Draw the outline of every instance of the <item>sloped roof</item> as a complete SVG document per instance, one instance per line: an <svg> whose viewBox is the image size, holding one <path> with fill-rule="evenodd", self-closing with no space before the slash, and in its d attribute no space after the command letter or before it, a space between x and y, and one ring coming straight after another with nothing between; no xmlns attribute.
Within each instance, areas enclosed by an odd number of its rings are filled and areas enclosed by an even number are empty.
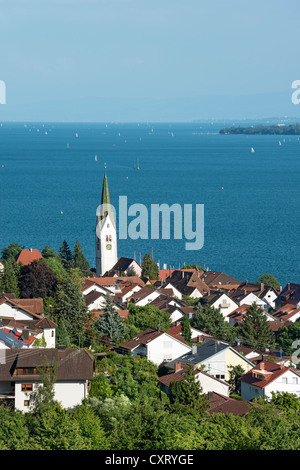
<svg viewBox="0 0 300 470"><path fill-rule="evenodd" d="M273 313L272 316L277 319L283 319L287 320L291 318L300 312L300 307L297 308L295 305L289 303L284 305Z"/></svg>
<svg viewBox="0 0 300 470"><path fill-rule="evenodd" d="M20 303L18 303L20 299L12 299L5 297L7 296L2 295L2 296L0 299L0 305L2 305L4 303L9 303L11 306L19 308L19 309L24 311L24 312L29 314L33 317L37 319L41 319L42 317L42 316L33 312L33 310L32 310L26 306L26 308L24 305L20 305Z"/></svg>
<svg viewBox="0 0 300 470"><path fill-rule="evenodd" d="M22 249L18 255L16 257L16 261L17 263L21 263L26 266L30 264L34 261L37 260L42 259L43 257L39 250L35 249Z"/></svg>
<svg viewBox="0 0 300 470"><path fill-rule="evenodd" d="M132 263L134 263L138 264L135 259L124 257L120 257L117 262L112 268L112 270L119 271L126 271Z"/></svg>
<svg viewBox="0 0 300 470"><path fill-rule="evenodd" d="M279 295L275 300L276 303L280 303L285 302L283 303L293 304L295 307L300 301L300 284L292 283L288 283L282 290Z"/></svg>
<svg viewBox="0 0 300 470"><path fill-rule="evenodd" d="M69 348L61 349L51 348L53 349L43 348L31 349L29 354L27 349L22 349L16 352L9 350L4 350L5 358L4 364L0 363L0 381L22 381L25 377L30 380L34 379L38 381L39 375L13 375L16 368L37 368L45 366L47 364L52 365L57 364L57 380L90 380L93 378L94 358L89 352L84 349Z"/></svg>
<svg viewBox="0 0 300 470"><path fill-rule="evenodd" d="M201 274L201 279L210 287L217 285L232 285L234 286L242 284L240 283L242 282L222 272L210 271L204 271L202 275Z"/></svg>
<svg viewBox="0 0 300 470"><path fill-rule="evenodd" d="M285 373L289 370L293 370L288 367L272 362L266 361L262 361L242 376L239 380L242 382L253 385L255 387L264 388L279 377ZM256 372L265 376L263 380L252 375Z"/></svg>
<svg viewBox="0 0 300 470"><path fill-rule="evenodd" d="M30 311L35 314L41 315L44 311L43 299L41 298L35 298L33 299L14 299L14 302Z"/></svg>
<svg viewBox="0 0 300 470"><path fill-rule="evenodd" d="M208 402L210 406L207 412L211 414L218 413L222 413L224 414L229 413L234 415L243 416L250 411L253 406L260 406L248 401L243 400L239 400L228 397L212 391L209 395Z"/></svg>

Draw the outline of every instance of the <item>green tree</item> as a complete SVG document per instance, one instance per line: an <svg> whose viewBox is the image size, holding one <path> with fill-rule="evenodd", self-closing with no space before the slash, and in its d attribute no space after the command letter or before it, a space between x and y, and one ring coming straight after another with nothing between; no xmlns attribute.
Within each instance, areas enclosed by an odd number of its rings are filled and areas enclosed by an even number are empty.
<svg viewBox="0 0 300 470"><path fill-rule="evenodd" d="M120 318L119 314L115 309L113 301L110 294L105 294L105 302L103 310L104 313L101 316L96 322L95 328L101 336L107 336L111 343L115 345L119 343L124 339L125 333L125 328L124 321Z"/></svg>
<svg viewBox="0 0 300 470"><path fill-rule="evenodd" d="M83 277L89 277L91 274L91 272L89 264L82 251L79 241L76 241L73 251L73 262L72 266L75 268L79 268L80 271Z"/></svg>
<svg viewBox="0 0 300 470"><path fill-rule="evenodd" d="M181 323L181 331L182 335L187 343L191 343L191 339L192 335L191 331L191 327L189 319L187 315L184 315L183 319Z"/></svg>
<svg viewBox="0 0 300 470"><path fill-rule="evenodd" d="M235 328L230 325L224 318L221 312L217 309L207 304L202 305L200 304L195 307L195 314L192 323L194 327L218 339L231 342L235 340L236 334Z"/></svg>
<svg viewBox="0 0 300 470"><path fill-rule="evenodd" d="M59 248L58 252L58 256L60 257L63 267L68 271L72 266L73 259L71 250L70 249L68 243L64 240L61 247Z"/></svg>
<svg viewBox="0 0 300 470"><path fill-rule="evenodd" d="M54 305L53 312L54 320L58 323L61 318L64 323L68 333L71 337L75 337L85 331L85 321L87 317L87 309L84 297L78 284L68 277L58 282L54 298Z"/></svg>
<svg viewBox="0 0 300 470"><path fill-rule="evenodd" d="M50 364L45 356L44 367L38 367L37 372L41 379L41 383L35 391L29 393L30 397L30 409L33 414L40 416L48 410L49 410L54 406L58 405L54 398L55 396L54 387L57 377L57 363Z"/></svg>
<svg viewBox="0 0 300 470"><path fill-rule="evenodd" d="M152 258L151 253L150 255L149 253L144 255L142 263L142 277L144 277L148 278L152 280L158 280L159 278L159 271L158 266Z"/></svg>
<svg viewBox="0 0 300 470"><path fill-rule="evenodd" d="M282 327L279 331L278 340L277 338L278 343L285 352L287 355L291 355L295 352L295 348L293 347L293 343L298 340L299 340L300 336L300 322L296 321L289 326L287 327Z"/></svg>
<svg viewBox="0 0 300 470"><path fill-rule="evenodd" d="M235 366L228 366L229 378L227 382L228 382L230 386L230 393L240 395L241 389L241 383L239 379L245 372L245 370L239 365Z"/></svg>
<svg viewBox="0 0 300 470"><path fill-rule="evenodd" d="M15 243L11 243L7 248L3 248L2 251L2 259L5 261L7 261L12 258L15 259L16 257L24 247L19 245Z"/></svg>
<svg viewBox="0 0 300 470"><path fill-rule="evenodd" d="M19 283L18 275L19 269L16 262L13 257L8 259L8 260L4 262L4 271L0 281L0 290L5 293L11 293L15 294L16 297L18 297L20 293L18 285Z"/></svg>
<svg viewBox="0 0 300 470"><path fill-rule="evenodd" d="M109 449L109 440L105 433L100 419L92 408L86 404L77 407L70 413L73 420L75 420L79 427L82 436L89 441L88 450L105 450Z"/></svg>
<svg viewBox="0 0 300 470"><path fill-rule="evenodd" d="M55 250L50 247L51 246L46 245L42 251L42 255L44 259L53 258L57 258L58 256L55 251Z"/></svg>
<svg viewBox="0 0 300 470"><path fill-rule="evenodd" d="M57 330L56 335L56 343L59 347L59 345L63 345L67 347L67 348L71 346L70 338L66 328L65 325L63 318L59 318Z"/></svg>
<svg viewBox="0 0 300 470"><path fill-rule="evenodd" d="M274 288L276 289L280 289L280 282L271 274L263 274L259 276L257 280L257 284L263 283L265 286L269 286Z"/></svg>
<svg viewBox="0 0 300 470"><path fill-rule="evenodd" d="M253 303L252 305L247 308L247 312L244 316L243 321L237 328L237 335L240 339L243 345L255 348L262 351L268 348L273 348L275 345L275 336L270 328L269 323L265 314L262 308Z"/></svg>
<svg viewBox="0 0 300 470"><path fill-rule="evenodd" d="M196 380L193 365L189 364L188 370L186 372L183 379L179 381L175 381L171 382L170 387L170 400L173 404L181 409L193 412L200 416L204 416L209 406L208 403L207 396L202 393L202 388L199 382Z"/></svg>
<svg viewBox="0 0 300 470"><path fill-rule="evenodd" d="M281 410L286 414L297 413L299 414L300 410L300 398L295 394L290 393L286 392L272 391L271 394L271 398L269 401L270 404L274 405L276 409Z"/></svg>
<svg viewBox="0 0 300 470"><path fill-rule="evenodd" d="M57 257L48 257L40 260L40 262L48 266L51 270L57 279L60 279L67 276L67 273L63 266L62 261Z"/></svg>
<svg viewBox="0 0 300 470"><path fill-rule="evenodd" d="M150 327L155 329L159 329L164 332L168 331L171 325L170 314L167 312L162 311L153 305L137 306L131 303L130 303L128 308L130 313L127 321L126 322L126 329L130 329L132 325L140 332Z"/></svg>

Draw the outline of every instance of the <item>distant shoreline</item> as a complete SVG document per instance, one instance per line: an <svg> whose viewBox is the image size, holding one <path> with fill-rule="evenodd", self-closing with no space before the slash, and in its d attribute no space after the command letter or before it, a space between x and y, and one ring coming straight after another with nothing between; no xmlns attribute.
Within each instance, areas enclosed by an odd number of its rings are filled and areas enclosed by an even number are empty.
<svg viewBox="0 0 300 470"><path fill-rule="evenodd" d="M219 131L220 134L231 134L231 135L235 134L242 135L240 134L249 135L300 135L300 124L296 123L288 126L284 125L261 125L246 127L235 126L231 127L224 128Z"/></svg>

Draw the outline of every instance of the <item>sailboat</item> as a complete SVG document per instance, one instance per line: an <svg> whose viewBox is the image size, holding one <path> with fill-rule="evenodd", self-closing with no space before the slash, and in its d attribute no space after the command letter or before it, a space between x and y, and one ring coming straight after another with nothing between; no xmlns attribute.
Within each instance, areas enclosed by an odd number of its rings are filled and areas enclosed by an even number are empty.
<svg viewBox="0 0 300 470"><path fill-rule="evenodd" d="M253 147L251 149L251 153L254 153L255 151Z"/></svg>
<svg viewBox="0 0 300 470"><path fill-rule="evenodd" d="M279 142L279 146L283 145L282 144L280 140Z"/></svg>
<svg viewBox="0 0 300 470"><path fill-rule="evenodd" d="M95 155L95 161L98 161L97 155Z"/></svg>
<svg viewBox="0 0 300 470"><path fill-rule="evenodd" d="M139 170L140 170L139 163L139 159L137 159L136 168L134 169Z"/></svg>

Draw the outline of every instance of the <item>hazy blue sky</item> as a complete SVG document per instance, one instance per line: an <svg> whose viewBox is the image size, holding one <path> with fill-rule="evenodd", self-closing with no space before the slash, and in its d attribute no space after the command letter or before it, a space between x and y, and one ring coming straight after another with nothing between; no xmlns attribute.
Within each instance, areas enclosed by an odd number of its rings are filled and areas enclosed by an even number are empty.
<svg viewBox="0 0 300 470"><path fill-rule="evenodd" d="M291 85L294 80L300 80L300 0L150 0L0 0L0 79L6 83L6 105L0 105L0 119L31 120L131 120L142 121L187 120L209 118L226 118L284 116L300 116L300 105L291 104Z"/></svg>

